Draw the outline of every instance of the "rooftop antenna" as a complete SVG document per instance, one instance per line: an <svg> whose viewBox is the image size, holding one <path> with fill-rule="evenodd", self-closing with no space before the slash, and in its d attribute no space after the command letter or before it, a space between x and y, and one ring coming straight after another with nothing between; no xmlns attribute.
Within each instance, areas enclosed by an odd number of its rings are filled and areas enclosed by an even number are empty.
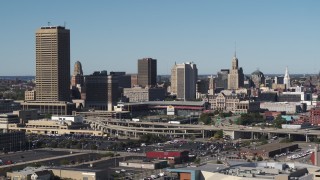
<svg viewBox="0 0 320 180"><path fill-rule="evenodd" d="M67 24L64 20L64 26L66 29L66 24Z"/></svg>
<svg viewBox="0 0 320 180"><path fill-rule="evenodd" d="M235 48L234 57L236 57L236 40L235 43Z"/></svg>

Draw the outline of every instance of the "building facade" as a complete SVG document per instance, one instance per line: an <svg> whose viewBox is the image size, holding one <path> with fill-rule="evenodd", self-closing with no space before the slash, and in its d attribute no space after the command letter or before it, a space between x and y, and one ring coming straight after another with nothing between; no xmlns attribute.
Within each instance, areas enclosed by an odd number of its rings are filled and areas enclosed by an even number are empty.
<svg viewBox="0 0 320 180"><path fill-rule="evenodd" d="M36 94L37 92L36 101L70 101L70 89L69 91L70 83L70 30L60 26L49 26L47 27L42 27L36 31Z"/></svg>
<svg viewBox="0 0 320 180"><path fill-rule="evenodd" d="M186 62L188 63L176 64L175 64L171 70L171 94L176 95L177 99L190 100L194 100L196 95L196 86L198 75L198 70L196 66L197 65L192 62Z"/></svg>
<svg viewBox="0 0 320 180"><path fill-rule="evenodd" d="M283 79L285 86L285 88L288 89L291 87L291 82L288 70L288 67L286 67L285 75L284 76L284 81Z"/></svg>
<svg viewBox="0 0 320 180"><path fill-rule="evenodd" d="M79 84L81 86L85 85L84 84L84 79L82 67L81 63L78 61L77 60L74 66L74 69L71 80L71 86L77 86Z"/></svg>
<svg viewBox="0 0 320 180"><path fill-rule="evenodd" d="M251 75L251 79L255 88L260 88L261 85L265 85L265 77L263 73L261 71L258 70L254 71Z"/></svg>
<svg viewBox="0 0 320 180"><path fill-rule="evenodd" d="M22 150L24 149L24 145L26 141L25 132L21 132L13 131L12 132L2 133L0 133L0 151L5 152L9 152Z"/></svg>
<svg viewBox="0 0 320 180"><path fill-rule="evenodd" d="M157 82L157 61L156 59L148 58L138 59L138 85L142 86L140 87L145 87L156 86Z"/></svg>
<svg viewBox="0 0 320 180"><path fill-rule="evenodd" d="M164 88L147 88L136 87L132 88L124 88L124 92L123 95L129 99L129 102L138 102L155 101L162 101L166 98L165 97L166 92Z"/></svg>
<svg viewBox="0 0 320 180"><path fill-rule="evenodd" d="M228 89L238 89L242 87L243 87L244 83L244 76L242 68L239 68L238 65L238 58L236 56L236 52L232 60L232 66L228 75Z"/></svg>
<svg viewBox="0 0 320 180"><path fill-rule="evenodd" d="M217 73L216 84L216 88L221 89L228 89L228 75L230 71L229 69L222 69Z"/></svg>
<svg viewBox="0 0 320 180"><path fill-rule="evenodd" d="M36 91L35 90L31 90L29 91L25 91L25 100L28 101L32 101L36 100Z"/></svg>
<svg viewBox="0 0 320 180"><path fill-rule="evenodd" d="M20 110L20 103L15 102L11 99L0 99L0 113L8 113L16 110Z"/></svg>
<svg viewBox="0 0 320 180"><path fill-rule="evenodd" d="M240 102L240 98L238 95L234 94L230 95L226 95L223 93L219 93L219 94L211 96L209 96L209 104L211 104L211 109L221 111L229 111L234 112L238 103Z"/></svg>
<svg viewBox="0 0 320 180"><path fill-rule="evenodd" d="M107 110L108 92L108 76L107 71L103 71L99 72L97 71L92 74L85 77L86 99L86 107L98 110Z"/></svg>

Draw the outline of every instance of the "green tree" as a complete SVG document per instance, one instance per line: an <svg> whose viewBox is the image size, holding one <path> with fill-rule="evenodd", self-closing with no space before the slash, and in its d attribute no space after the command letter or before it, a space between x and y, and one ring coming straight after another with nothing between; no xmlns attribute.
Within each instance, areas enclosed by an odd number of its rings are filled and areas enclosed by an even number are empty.
<svg viewBox="0 0 320 180"><path fill-rule="evenodd" d="M223 162L219 160L218 161L217 159L216 164L223 164Z"/></svg>
<svg viewBox="0 0 320 180"><path fill-rule="evenodd" d="M263 158L260 156L258 156L257 161L263 161Z"/></svg>
<svg viewBox="0 0 320 180"><path fill-rule="evenodd" d="M200 116L199 121L203 122L205 125L211 124L211 118L208 113L202 113Z"/></svg>
<svg viewBox="0 0 320 180"><path fill-rule="evenodd" d="M218 139L223 138L223 130L219 130L214 134L214 138Z"/></svg>
<svg viewBox="0 0 320 180"><path fill-rule="evenodd" d="M61 165L65 165L69 164L69 161L67 159L64 159L60 160L60 162Z"/></svg>
<svg viewBox="0 0 320 180"><path fill-rule="evenodd" d="M240 125L249 125L255 123L262 123L264 122L263 117L263 116L258 113L247 113L245 114L241 114L240 118L237 119L237 124Z"/></svg>
<svg viewBox="0 0 320 180"><path fill-rule="evenodd" d="M200 158L196 158L194 161L195 164L200 164L201 163L201 159Z"/></svg>
<svg viewBox="0 0 320 180"><path fill-rule="evenodd" d="M281 118L283 117L279 114L273 122L274 127L277 128L282 128L281 124L282 126L282 124L286 124L286 120L283 118Z"/></svg>

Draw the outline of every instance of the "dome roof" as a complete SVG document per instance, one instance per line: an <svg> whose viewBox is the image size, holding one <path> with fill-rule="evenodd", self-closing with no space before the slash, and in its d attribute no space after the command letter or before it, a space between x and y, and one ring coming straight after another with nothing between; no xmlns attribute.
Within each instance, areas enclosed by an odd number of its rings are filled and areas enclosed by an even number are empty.
<svg viewBox="0 0 320 180"><path fill-rule="evenodd" d="M264 75L261 71L257 70L252 73L250 74L253 75L264 76Z"/></svg>

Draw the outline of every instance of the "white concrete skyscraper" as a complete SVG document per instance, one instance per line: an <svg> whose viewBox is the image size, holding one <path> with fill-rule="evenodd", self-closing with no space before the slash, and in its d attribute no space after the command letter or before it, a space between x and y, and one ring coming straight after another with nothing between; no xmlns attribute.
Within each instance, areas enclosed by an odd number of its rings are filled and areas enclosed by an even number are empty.
<svg viewBox="0 0 320 180"><path fill-rule="evenodd" d="M286 67L285 75L284 76L284 80L285 88L288 89L291 87L290 78L288 70L288 67Z"/></svg>
<svg viewBox="0 0 320 180"><path fill-rule="evenodd" d="M188 63L176 64L174 65L171 71L171 94L176 95L177 99L190 100L194 100L196 95L196 86L198 75L198 71L196 66L197 65L192 62L186 62Z"/></svg>

